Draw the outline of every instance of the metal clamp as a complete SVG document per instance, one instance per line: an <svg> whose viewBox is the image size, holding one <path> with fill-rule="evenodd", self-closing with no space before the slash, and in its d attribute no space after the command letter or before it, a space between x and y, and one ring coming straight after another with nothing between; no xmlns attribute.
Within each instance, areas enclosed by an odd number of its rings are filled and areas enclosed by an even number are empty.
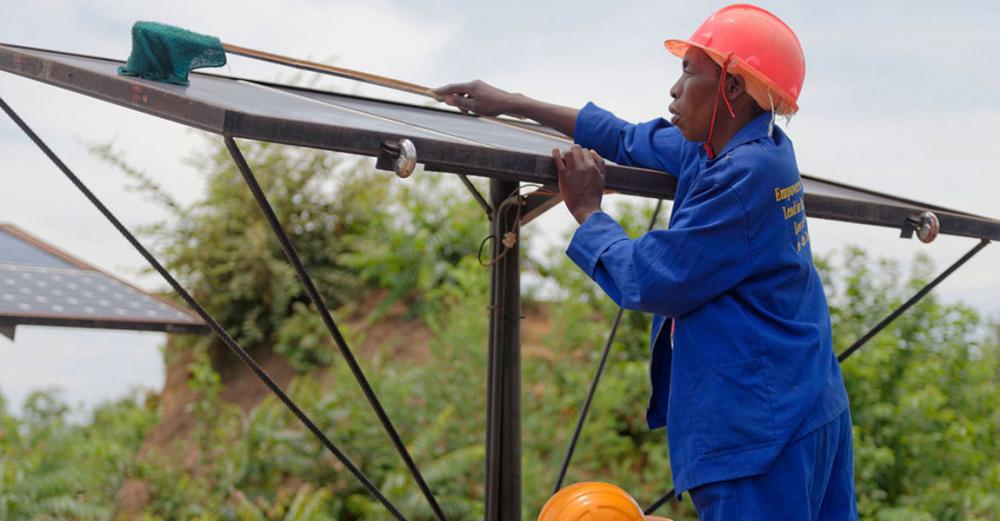
<svg viewBox="0 0 1000 521"><path fill-rule="evenodd" d="M380 170L393 171L399 178L406 178L410 176L415 169L417 162L417 154L415 146L409 139L404 138L395 143L382 142L382 151L377 158L375 167Z"/></svg>
<svg viewBox="0 0 1000 521"><path fill-rule="evenodd" d="M906 238L911 238L916 231L917 238L922 242L927 243L932 242L938 235L940 228L939 218L932 212L926 211L916 216L909 216L901 232L901 237Z"/></svg>

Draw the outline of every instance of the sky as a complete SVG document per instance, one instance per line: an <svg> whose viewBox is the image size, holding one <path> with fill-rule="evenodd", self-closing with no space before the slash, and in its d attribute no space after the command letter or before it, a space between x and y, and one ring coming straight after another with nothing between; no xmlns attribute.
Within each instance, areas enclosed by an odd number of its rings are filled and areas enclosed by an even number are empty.
<svg viewBox="0 0 1000 521"><path fill-rule="evenodd" d="M665 115L669 89L680 69L679 61L662 49L663 39L688 36L720 3L668 1L593 2L341 1L135 1L3 0L12 4L0 20L0 42L124 59L130 51L130 27L136 20L154 20L221 37L224 42L315 60L431 86L476 78L544 100L578 107L591 100L633 122ZM766 1L759 4L781 16L797 32L807 59L807 72L798 114L785 127L794 142L800 169L805 173L1000 219L1000 157L993 149L1000 134L1000 68L992 52L1000 47L1000 2L877 2ZM112 142L127 161L145 170L180 201L193 201L202 194L203 180L183 159L213 135L1 72L0 94L132 229L163 219L164 214L128 188L126 177L88 154L88 144ZM159 389L163 382L160 334L21 327L15 343L0 337L0 390L15 408L32 389L59 387L70 402L86 407L145 388ZM0 117L0 222L12 222L93 264L147 289L163 289L165 283L143 272L144 262L8 119ZM930 244L899 239L895 230L810 219L813 251L821 255L853 244L906 265L919 251L928 254L942 270L976 243L971 239L942 237ZM988 247L935 291L944 300L967 302L986 316L1000 318L1000 246ZM552 245L574 224L561 205L525 230ZM221 73L272 80L296 74L235 56ZM383 89L323 78L320 87L418 103L425 101Z"/></svg>

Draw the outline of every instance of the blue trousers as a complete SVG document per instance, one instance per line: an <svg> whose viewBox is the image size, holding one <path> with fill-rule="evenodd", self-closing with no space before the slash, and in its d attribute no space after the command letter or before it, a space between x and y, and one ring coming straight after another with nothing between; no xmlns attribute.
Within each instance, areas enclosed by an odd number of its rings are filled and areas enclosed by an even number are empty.
<svg viewBox="0 0 1000 521"><path fill-rule="evenodd" d="M689 491L701 521L753 521L757 520L832 521L858 520L854 486L851 423L849 411L836 419L791 443L782 453L769 471L760 475L703 485Z"/></svg>

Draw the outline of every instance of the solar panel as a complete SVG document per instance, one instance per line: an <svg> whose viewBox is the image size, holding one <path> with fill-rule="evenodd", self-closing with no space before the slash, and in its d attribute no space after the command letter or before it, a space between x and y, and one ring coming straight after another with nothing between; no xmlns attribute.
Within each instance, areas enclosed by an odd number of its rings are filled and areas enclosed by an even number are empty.
<svg viewBox="0 0 1000 521"><path fill-rule="evenodd" d="M113 276L97 269L44 242L15 226L8 224L0 224L0 332L12 338L14 327L20 324L45 325L180 332L200 332L206 330L201 319L184 309L132 286Z"/></svg>
<svg viewBox="0 0 1000 521"><path fill-rule="evenodd" d="M191 73L189 87L120 76L115 71L122 61L0 44L0 69L218 134L373 156L385 155L388 147L404 137L416 145L417 161L430 170L552 185L557 181L550 157L552 147L565 147L570 143L544 127L533 124L469 116L453 111L203 73ZM897 228L907 230L923 211L934 211L940 221L940 233L1000 240L1000 221L804 175L807 216ZM618 193L658 198L672 198L676 183L673 177L649 170L609 165L606 177L607 188ZM552 205L535 205L535 214Z"/></svg>
<svg viewBox="0 0 1000 521"><path fill-rule="evenodd" d="M27 265L50 268L73 269L74 265L55 255L30 244L25 240L14 235L11 231L0 228L0 265Z"/></svg>

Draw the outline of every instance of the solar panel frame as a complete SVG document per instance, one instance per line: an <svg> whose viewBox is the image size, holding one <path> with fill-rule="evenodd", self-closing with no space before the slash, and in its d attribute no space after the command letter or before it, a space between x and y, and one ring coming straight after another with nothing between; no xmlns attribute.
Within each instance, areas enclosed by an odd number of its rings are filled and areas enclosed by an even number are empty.
<svg viewBox="0 0 1000 521"><path fill-rule="evenodd" d="M551 144L565 143L543 127L524 123L488 121L452 111L205 73L191 73L191 86L184 87L117 75L114 70L122 61L0 44L0 69L203 130L222 135L378 157L387 153L387 147L405 138L413 142L418 152L418 161L428 170L547 185L556 185L556 177L549 153ZM939 217L941 234L1000 240L1000 221L843 184L804 175L806 214L811 217L909 230L913 219L925 211L933 211ZM673 199L676 183L674 177L656 171L610 164L607 169L606 186L610 191L643 197ZM428 122L451 118L456 122L443 128ZM474 136L469 125L480 125L482 132ZM490 142L489 136L506 139L504 143ZM546 150L533 150L544 142Z"/></svg>

